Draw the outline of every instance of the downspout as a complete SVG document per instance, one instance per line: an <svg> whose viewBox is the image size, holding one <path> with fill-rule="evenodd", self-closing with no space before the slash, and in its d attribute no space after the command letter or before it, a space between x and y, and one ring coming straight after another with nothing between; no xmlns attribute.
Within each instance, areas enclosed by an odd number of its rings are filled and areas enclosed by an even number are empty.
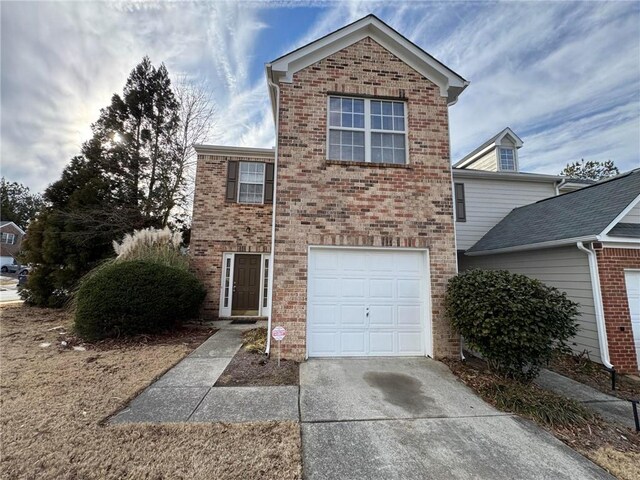
<svg viewBox="0 0 640 480"><path fill-rule="evenodd" d="M584 246L582 241L576 243L576 247L587 254L589 266L593 296L595 307L595 313L599 344L601 355L601 359L604 366L611 371L616 371L610 361L607 336L604 318L604 312L602 300L599 275L597 263L597 258L595 252L591 249Z"/></svg>
<svg viewBox="0 0 640 480"><path fill-rule="evenodd" d="M269 355L270 351L273 304L273 280L274 276L275 244L276 218L276 203L277 191L278 169L278 153L279 117L279 110L280 92L279 85L273 82L270 74L267 79L269 85L276 89L276 113L274 121L275 123L275 137L274 160L274 180L272 204L271 248L270 253L270 265L268 283L269 281L269 313L267 323L267 336L265 354Z"/></svg>
<svg viewBox="0 0 640 480"><path fill-rule="evenodd" d="M554 183L555 190L555 194L556 196L560 195L559 189L566 183L566 179L562 179L561 181Z"/></svg>

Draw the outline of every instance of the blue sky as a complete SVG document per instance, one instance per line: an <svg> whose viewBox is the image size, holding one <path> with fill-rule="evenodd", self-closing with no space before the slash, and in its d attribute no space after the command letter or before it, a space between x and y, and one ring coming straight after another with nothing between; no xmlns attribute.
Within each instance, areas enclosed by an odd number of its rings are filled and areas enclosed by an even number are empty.
<svg viewBox="0 0 640 480"><path fill-rule="evenodd" d="M123 2L1 2L0 84L2 176L22 182L37 191L58 178L64 166L90 136L90 126L113 93L121 91L129 71L147 54L156 65L163 61L172 75L186 75L210 88L219 110L209 143L272 147L274 134L264 73L264 63L372 12L471 82L450 113L452 160L456 160L508 125L525 140L519 156L522 170L557 174L567 162L581 159L614 160L623 171L640 166L640 2L385 2L347 1L339 2Z"/></svg>

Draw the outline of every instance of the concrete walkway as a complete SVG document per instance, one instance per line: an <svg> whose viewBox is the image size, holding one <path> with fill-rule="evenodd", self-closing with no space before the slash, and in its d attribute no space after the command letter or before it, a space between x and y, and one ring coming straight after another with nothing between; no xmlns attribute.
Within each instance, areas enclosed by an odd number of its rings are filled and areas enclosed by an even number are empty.
<svg viewBox="0 0 640 480"><path fill-rule="evenodd" d="M635 425L632 406L631 402L601 392L591 387L559 374L548 370L542 370L539 376L534 382L544 388L555 392L566 397L579 401L602 416L606 420L620 424L635 431Z"/></svg>
<svg viewBox="0 0 640 480"><path fill-rule="evenodd" d="M255 326L238 326L225 323L217 326L219 330L188 356L167 372L132 401L130 405L110 419L110 423L134 423L138 422L155 423L180 422L243 422L277 420L298 420L298 386L274 387L212 387L241 346L241 331Z"/></svg>
<svg viewBox="0 0 640 480"><path fill-rule="evenodd" d="M309 480L338 478L361 479L510 479L614 479L610 475L545 431L518 417L500 412L480 399L454 376L444 364L425 358L377 358L373 359L336 359L310 360L300 366L303 461L305 478Z"/></svg>

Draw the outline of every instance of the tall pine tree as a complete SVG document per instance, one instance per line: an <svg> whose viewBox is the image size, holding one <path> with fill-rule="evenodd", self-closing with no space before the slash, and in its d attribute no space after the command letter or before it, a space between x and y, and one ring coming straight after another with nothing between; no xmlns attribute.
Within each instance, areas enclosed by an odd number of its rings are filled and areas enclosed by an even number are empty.
<svg viewBox="0 0 640 480"><path fill-rule="evenodd" d="M22 261L34 264L29 280L22 292L23 297L31 303L43 306L60 306L65 302L79 279L102 260L112 255L111 243L134 229L152 226L161 227L168 217L166 208L173 203L166 197L170 193L165 186L171 184L178 160L176 152L177 132L179 125L179 105L172 90L168 73L163 64L156 69L147 57L129 74L122 95L114 94L109 106L101 110L100 117L92 126L93 136L82 146L82 154L74 158L63 172L61 179L49 186L44 194L47 205L32 223L23 250Z"/></svg>

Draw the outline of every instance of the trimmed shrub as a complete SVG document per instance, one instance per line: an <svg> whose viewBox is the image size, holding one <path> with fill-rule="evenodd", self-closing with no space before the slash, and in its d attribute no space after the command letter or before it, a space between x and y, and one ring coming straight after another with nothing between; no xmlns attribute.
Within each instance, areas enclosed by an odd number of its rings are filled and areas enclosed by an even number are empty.
<svg viewBox="0 0 640 480"><path fill-rule="evenodd" d="M508 377L529 381L537 376L542 365L550 360L555 348L566 348L566 341L577 333L576 318L578 314L578 305L567 298L566 294L539 281L525 276L504 271L471 270L458 275L449 281L446 298L447 315L453 326L464 338L467 345L482 355L492 370Z"/></svg>
<svg viewBox="0 0 640 480"><path fill-rule="evenodd" d="M92 340L144 333L157 333L178 327L182 321L196 316L205 295L205 289L192 274L180 268L144 261L109 262L99 268L82 281L75 297L75 326L77 333L85 339Z"/></svg>

